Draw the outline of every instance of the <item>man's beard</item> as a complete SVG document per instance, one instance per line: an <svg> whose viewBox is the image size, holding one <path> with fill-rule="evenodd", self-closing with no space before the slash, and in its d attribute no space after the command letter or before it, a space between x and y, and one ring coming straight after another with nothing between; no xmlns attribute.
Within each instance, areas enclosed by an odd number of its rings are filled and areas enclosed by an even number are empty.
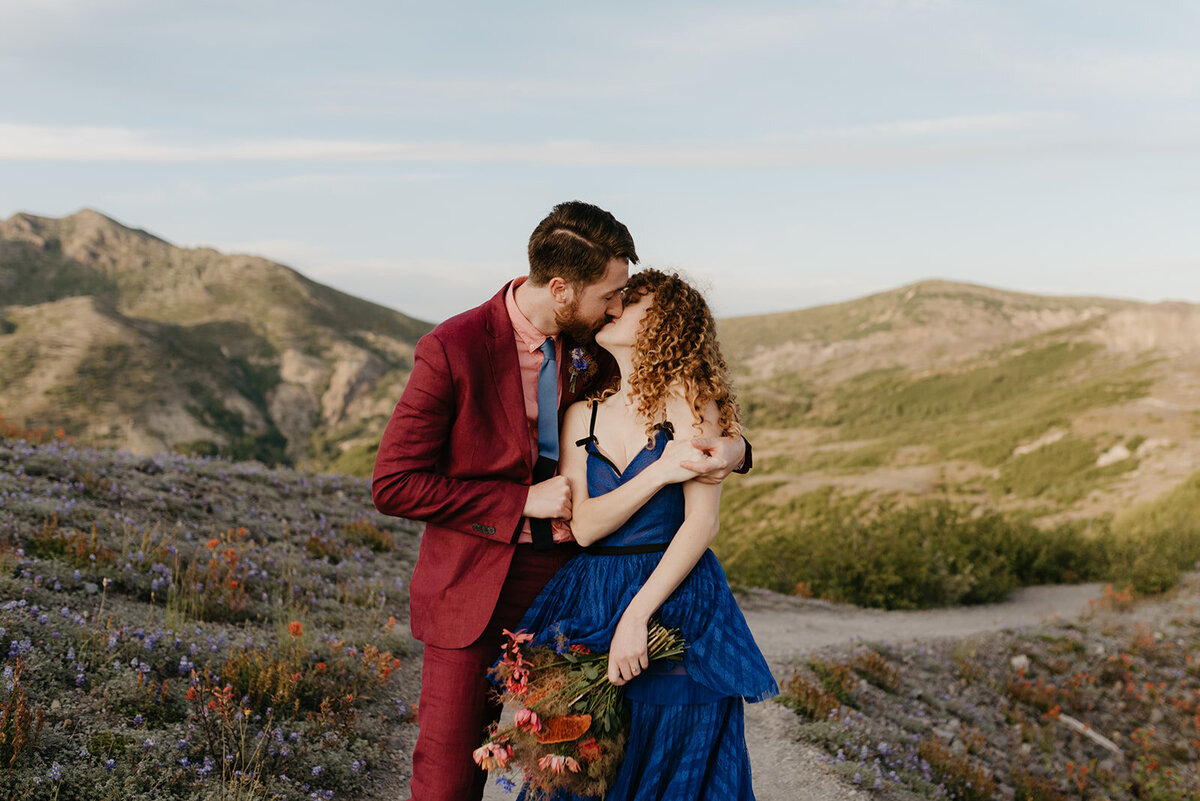
<svg viewBox="0 0 1200 801"><path fill-rule="evenodd" d="M578 316L579 303L577 298L564 308L555 312L555 321L559 328L573 340L582 344L587 344L591 342L596 331L608 320L607 315L598 324L592 324Z"/></svg>

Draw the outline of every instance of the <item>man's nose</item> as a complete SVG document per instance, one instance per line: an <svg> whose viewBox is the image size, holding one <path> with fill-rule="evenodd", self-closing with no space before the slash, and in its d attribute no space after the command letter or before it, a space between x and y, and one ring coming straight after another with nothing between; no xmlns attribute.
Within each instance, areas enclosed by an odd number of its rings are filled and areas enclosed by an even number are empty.
<svg viewBox="0 0 1200 801"><path fill-rule="evenodd" d="M608 316L614 319L622 316L624 306L620 294L619 294L610 299L606 309Z"/></svg>

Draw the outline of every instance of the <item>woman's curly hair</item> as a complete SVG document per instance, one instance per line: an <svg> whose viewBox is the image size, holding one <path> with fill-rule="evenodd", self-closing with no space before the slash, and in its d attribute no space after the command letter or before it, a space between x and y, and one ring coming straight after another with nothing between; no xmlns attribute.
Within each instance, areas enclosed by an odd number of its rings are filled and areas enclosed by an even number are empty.
<svg viewBox="0 0 1200 801"><path fill-rule="evenodd" d="M630 393L637 397L637 412L647 423L647 436L652 437L654 424L664 419L668 395L674 386L680 387L691 407L696 428L703 422L703 411L710 401L715 401L718 411L718 424L724 436L741 434L740 412L716 335L716 324L707 303L700 292L676 273L669 274L653 269L644 269L631 277L625 289L626 306L634 299L653 294L652 299L636 335L633 349L632 374L627 377Z"/></svg>

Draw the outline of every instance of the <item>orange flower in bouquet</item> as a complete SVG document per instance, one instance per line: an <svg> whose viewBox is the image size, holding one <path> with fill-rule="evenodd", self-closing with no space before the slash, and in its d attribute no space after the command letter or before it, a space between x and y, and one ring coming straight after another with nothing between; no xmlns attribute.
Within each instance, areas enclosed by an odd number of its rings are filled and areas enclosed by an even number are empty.
<svg viewBox="0 0 1200 801"><path fill-rule="evenodd" d="M494 727L487 742L474 752L475 762L486 770L520 768L527 783L548 795L560 787L578 795L602 796L610 786L623 755L626 737L621 701L621 689L607 681L608 655L560 639L555 647L530 645L534 635L523 631L515 633L504 630L508 640L491 675L502 689L498 692L500 703L521 705L508 728ZM656 620L648 627L648 654L651 661L677 659L684 653L685 644L679 630L669 630Z"/></svg>

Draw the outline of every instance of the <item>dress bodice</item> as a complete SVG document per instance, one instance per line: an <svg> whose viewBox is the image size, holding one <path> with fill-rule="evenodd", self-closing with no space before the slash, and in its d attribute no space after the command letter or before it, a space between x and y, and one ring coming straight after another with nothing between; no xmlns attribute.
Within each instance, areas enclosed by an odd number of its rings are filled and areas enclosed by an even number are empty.
<svg viewBox="0 0 1200 801"><path fill-rule="evenodd" d="M596 545L605 547L656 544L669 542L682 523L684 515L682 484L675 483L664 487L653 496L624 523ZM670 423L659 424L653 432L654 440L651 447L640 450L622 471L600 450L594 432L596 405L593 401L591 423L588 437L575 443L587 450L587 485L590 498L596 498L614 490L633 478L658 459L673 436L673 430Z"/></svg>

